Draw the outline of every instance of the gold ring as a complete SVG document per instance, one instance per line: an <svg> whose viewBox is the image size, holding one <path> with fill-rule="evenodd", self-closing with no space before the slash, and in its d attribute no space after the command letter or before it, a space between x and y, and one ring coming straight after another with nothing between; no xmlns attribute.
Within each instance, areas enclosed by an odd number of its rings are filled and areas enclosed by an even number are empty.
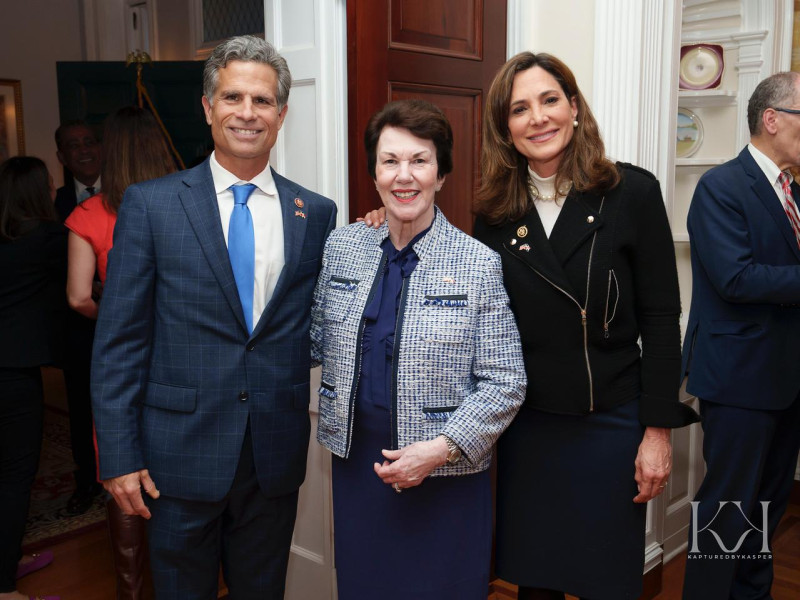
<svg viewBox="0 0 800 600"><path fill-rule="evenodd" d="M395 482L393 485L394 489L397 493L401 493L402 491L402 490L399 485L399 483Z"/></svg>

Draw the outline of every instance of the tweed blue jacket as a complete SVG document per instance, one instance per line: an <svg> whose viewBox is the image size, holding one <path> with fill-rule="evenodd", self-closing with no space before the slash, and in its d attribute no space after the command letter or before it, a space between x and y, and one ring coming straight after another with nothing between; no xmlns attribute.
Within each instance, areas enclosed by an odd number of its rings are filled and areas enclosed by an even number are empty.
<svg viewBox="0 0 800 600"><path fill-rule="evenodd" d="M394 448L399 448L445 434L459 446L467 460L437 468L430 475L460 475L482 471L489 466L492 446L516 414L525 396L526 379L518 330L504 289L499 255L451 225L438 209L430 232L413 245L420 261L403 289L396 340L392 416ZM334 230L327 240L312 307L312 360L322 363L322 384L319 390L319 412L318 441L337 455L347 457L350 448L364 312L385 264L380 246L389 234L386 223L378 231L358 223Z"/></svg>

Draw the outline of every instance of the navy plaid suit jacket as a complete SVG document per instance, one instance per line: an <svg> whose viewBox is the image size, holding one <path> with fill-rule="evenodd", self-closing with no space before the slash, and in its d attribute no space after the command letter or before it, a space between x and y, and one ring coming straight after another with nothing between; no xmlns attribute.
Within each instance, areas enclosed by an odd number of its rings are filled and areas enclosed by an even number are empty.
<svg viewBox="0 0 800 600"><path fill-rule="evenodd" d="M210 167L207 161L196 168L128 188L119 213L98 322L92 367L92 398L98 438L101 478L105 479L147 468L162 494L190 500L217 501L225 495L232 484L249 418L258 479L261 489L271 497L297 490L304 478L310 425L308 416L310 347L309 331L311 299L325 241L336 221L335 203L272 172L282 206L286 263L273 295L252 334L248 334L223 235Z"/></svg>

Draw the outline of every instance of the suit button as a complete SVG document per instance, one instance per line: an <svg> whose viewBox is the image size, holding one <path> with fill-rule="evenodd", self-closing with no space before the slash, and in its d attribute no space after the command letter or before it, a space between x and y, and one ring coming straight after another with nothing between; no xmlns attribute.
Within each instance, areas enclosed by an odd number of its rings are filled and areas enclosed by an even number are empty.
<svg viewBox="0 0 800 600"><path fill-rule="evenodd" d="M246 349L248 352L252 352L255 348L255 344L253 342L246 347Z"/></svg>
<svg viewBox="0 0 800 600"><path fill-rule="evenodd" d="M246 401L248 399L249 395L247 391L241 391L239 394L238 398L242 401Z"/></svg>

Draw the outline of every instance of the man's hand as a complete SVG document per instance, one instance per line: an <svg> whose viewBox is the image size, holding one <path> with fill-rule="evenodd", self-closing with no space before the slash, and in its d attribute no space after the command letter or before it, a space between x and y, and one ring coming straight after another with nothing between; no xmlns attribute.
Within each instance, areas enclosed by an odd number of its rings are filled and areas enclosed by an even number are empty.
<svg viewBox="0 0 800 600"><path fill-rule="evenodd" d="M386 219L386 210L384 206L367 213L364 217L358 217L355 222L364 222L369 227L377 229L381 226Z"/></svg>
<svg viewBox="0 0 800 600"><path fill-rule="evenodd" d="M113 478L103 481L104 488L111 494L122 511L128 515L139 515L146 519L150 518L151 514L143 499L141 492L142 488L151 498L156 499L161 495L151 478L147 469L142 470Z"/></svg>

